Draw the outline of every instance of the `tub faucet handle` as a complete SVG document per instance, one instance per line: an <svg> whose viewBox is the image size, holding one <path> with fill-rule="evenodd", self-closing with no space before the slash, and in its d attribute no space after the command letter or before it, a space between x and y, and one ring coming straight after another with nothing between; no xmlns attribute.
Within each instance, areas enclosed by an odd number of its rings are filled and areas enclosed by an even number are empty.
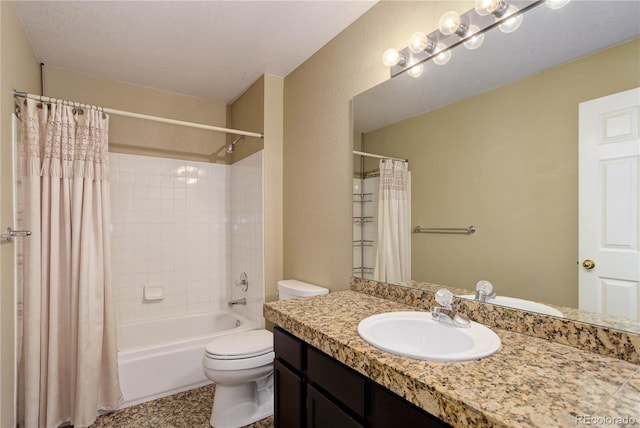
<svg viewBox="0 0 640 428"><path fill-rule="evenodd" d="M247 291L249 286L248 279L248 278L245 272L242 272L240 276L240 280L236 281L235 285L240 287L243 292Z"/></svg>

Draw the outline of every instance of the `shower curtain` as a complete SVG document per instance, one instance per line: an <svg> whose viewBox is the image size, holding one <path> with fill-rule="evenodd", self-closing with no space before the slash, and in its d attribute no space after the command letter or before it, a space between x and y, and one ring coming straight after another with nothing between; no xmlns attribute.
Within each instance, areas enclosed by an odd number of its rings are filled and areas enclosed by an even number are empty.
<svg viewBox="0 0 640 428"><path fill-rule="evenodd" d="M20 360L18 405L20 425L26 427L55 427L69 423L84 428L94 422L99 409L115 409L122 400L118 378L116 328L111 283L109 223L108 154L108 117L94 108L78 109L60 102L45 104L25 98L21 114L22 127L18 153L21 206L21 226L30 230L33 234L24 241L23 269L23 334Z"/></svg>
<svg viewBox="0 0 640 428"><path fill-rule="evenodd" d="M397 283L411 279L411 225L410 174L408 170L408 162L384 159L380 163L380 180L378 210L378 240L374 279L383 282Z"/></svg>

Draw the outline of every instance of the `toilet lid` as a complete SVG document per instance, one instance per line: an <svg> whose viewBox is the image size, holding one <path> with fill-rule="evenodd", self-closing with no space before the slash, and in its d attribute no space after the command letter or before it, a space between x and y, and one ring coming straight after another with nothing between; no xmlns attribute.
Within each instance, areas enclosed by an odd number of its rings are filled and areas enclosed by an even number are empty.
<svg viewBox="0 0 640 428"><path fill-rule="evenodd" d="M206 345L206 352L211 355L245 357L263 354L273 350L273 334L266 330L249 330L222 336L213 340Z"/></svg>

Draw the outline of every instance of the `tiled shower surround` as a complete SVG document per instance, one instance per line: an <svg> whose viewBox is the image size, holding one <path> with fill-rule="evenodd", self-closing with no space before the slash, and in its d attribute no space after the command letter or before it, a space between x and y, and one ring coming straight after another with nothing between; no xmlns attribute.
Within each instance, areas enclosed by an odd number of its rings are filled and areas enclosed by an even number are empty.
<svg viewBox="0 0 640 428"><path fill-rule="evenodd" d="M241 256L243 268L252 271L254 293L244 295L248 300L263 299L262 214L262 151L231 166L227 165L110 153L112 268L118 322L121 323L184 315L227 308L234 281L231 270L234 250ZM160 300L145 300L144 287L162 287L164 298ZM246 169L248 164L258 169L251 174L243 174L236 184L232 183L233 171ZM239 226L246 223L253 225L249 229ZM242 235L231 231L239 228L243 230ZM237 207L232 210L232 198Z"/></svg>

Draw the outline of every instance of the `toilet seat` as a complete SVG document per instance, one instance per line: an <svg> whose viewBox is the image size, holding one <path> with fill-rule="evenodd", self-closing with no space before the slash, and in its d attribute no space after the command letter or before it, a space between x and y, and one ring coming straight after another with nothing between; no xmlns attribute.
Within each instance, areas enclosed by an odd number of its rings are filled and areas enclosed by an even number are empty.
<svg viewBox="0 0 640 428"><path fill-rule="evenodd" d="M226 371L251 369L272 364L275 357L275 352L271 351L262 355L245 358L227 359L219 359L217 356L205 353L203 360L203 366L205 370L211 370Z"/></svg>
<svg viewBox="0 0 640 428"><path fill-rule="evenodd" d="M267 330L249 330L222 336L213 340L206 345L206 353L216 359L232 359L247 358L261 355L273 351L273 334Z"/></svg>
<svg viewBox="0 0 640 428"><path fill-rule="evenodd" d="M258 367L272 363L274 358L273 345L273 334L266 330L249 330L218 337L206 345L206 351L203 359L203 363L206 368L214 370L239 370Z"/></svg>

